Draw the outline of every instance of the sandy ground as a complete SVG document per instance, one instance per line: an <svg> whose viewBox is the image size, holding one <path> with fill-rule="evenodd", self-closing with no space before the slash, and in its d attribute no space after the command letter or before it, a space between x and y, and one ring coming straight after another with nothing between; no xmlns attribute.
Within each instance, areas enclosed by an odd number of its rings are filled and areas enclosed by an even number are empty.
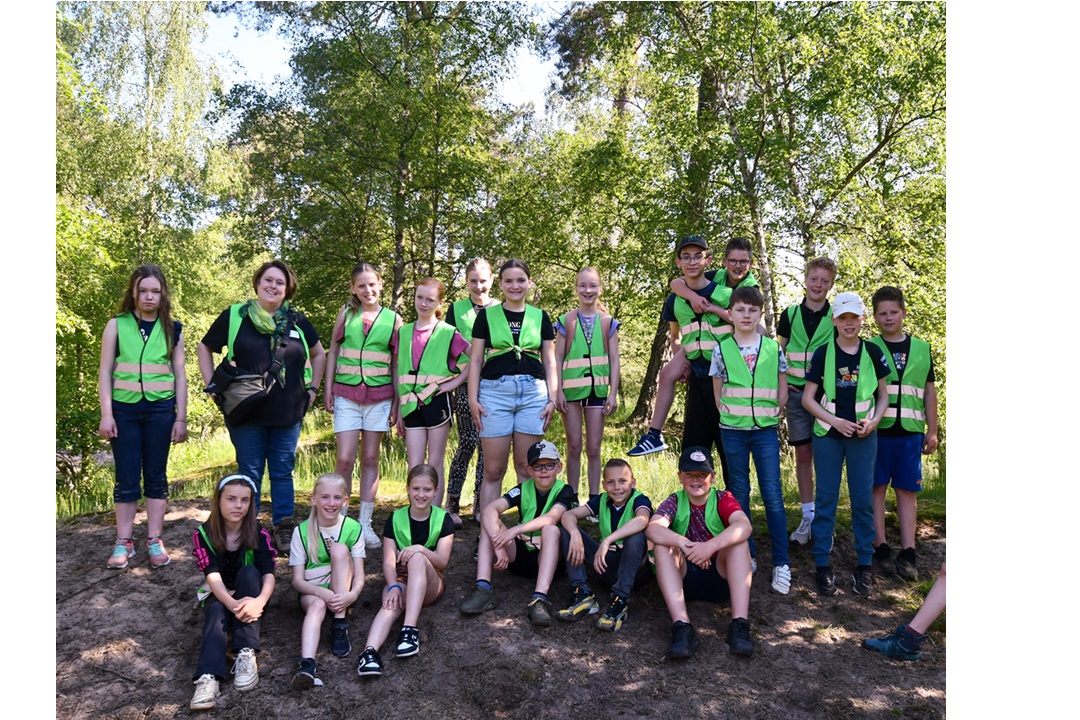
<svg viewBox="0 0 1080 720"><path fill-rule="evenodd" d="M145 553L145 517L141 512L136 530L138 553L127 571L109 571L105 566L114 532L112 514L77 519L56 526L56 715L63 718L166 718L190 715L230 718L609 718L644 717L698 718L945 717L945 634L932 628L919 663L893 661L859 648L860 639L885 633L911 617L896 605L910 590L900 578L879 579L872 599L855 597L846 578L852 551L850 534L838 533L833 557L841 593L831 599L816 597L809 548L792 545L793 588L786 598L769 593L769 568L764 566L755 574L750 617L757 648L751 660L730 655L724 639L730 615L726 607L691 602L690 617L702 636L702 647L690 661L666 661L671 623L655 584L635 595L626 625L616 634L598 633L589 621L540 629L529 626L523 613L532 585L500 573L494 580L499 606L480 617L461 617L457 607L471 589L476 569L471 558L477 531L469 520L457 536L443 599L420 616L422 653L399 661L391 650L396 628L383 652L386 673L379 679L360 679L354 670L381 591L380 551L369 551L366 585L350 624L353 652L345 659L331 656L327 639L320 647L319 672L326 685L301 694L290 688L302 617L290 585L286 559L278 558L276 591L263 619L259 686L240 694L226 681L216 711L193 713L188 710L203 614L193 603L201 577L190 551L191 532L209 515L205 502L179 501L170 504L164 536L172 563L151 573ZM932 578L945 555L944 527L919 526L920 574ZM565 580L556 580L551 596L557 609L567 602L569 591ZM376 527L380 527L392 507L377 508ZM759 541L759 556L768 559L768 537ZM607 591L596 585L603 605Z"/></svg>

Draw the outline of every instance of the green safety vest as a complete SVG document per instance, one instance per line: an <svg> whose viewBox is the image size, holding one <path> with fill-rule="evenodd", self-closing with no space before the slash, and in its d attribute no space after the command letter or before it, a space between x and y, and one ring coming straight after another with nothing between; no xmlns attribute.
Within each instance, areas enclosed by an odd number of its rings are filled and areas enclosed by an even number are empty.
<svg viewBox="0 0 1080 720"><path fill-rule="evenodd" d="M608 397L610 386L610 365L606 347L611 325L611 317L602 313L598 314L591 341L587 344L577 311L560 316L560 321L567 330L567 345L562 366L562 386L566 399L570 401L584 400L593 392L600 398Z"/></svg>
<svg viewBox="0 0 1080 720"><path fill-rule="evenodd" d="M175 379L170 361L165 328L159 315L155 322L150 336L144 341L139 328L139 322L133 313L124 313L116 317L119 352L114 364L112 375L113 380L112 399L122 402L134 403L144 398L150 401L164 400L175 397Z"/></svg>
<svg viewBox="0 0 1080 720"><path fill-rule="evenodd" d="M440 320L434 327L422 352L418 369L412 367L412 352L415 323L410 323L402 327L399 336L397 371L398 375L398 393L400 400L400 416L404 417L410 414L420 405L427 405L441 384L458 376L448 368L448 357L456 328ZM400 343L402 338L408 338L403 347Z"/></svg>
<svg viewBox="0 0 1080 720"><path fill-rule="evenodd" d="M874 409L874 399L878 384L874 363L867 350L864 343L860 340L860 358L859 371L856 389L856 422L870 416ZM824 395L820 404L828 412L835 415L836 411L835 401L836 391L836 342L827 344L823 382ZM817 437L825 437L830 427L815 417L814 432Z"/></svg>
<svg viewBox="0 0 1080 720"><path fill-rule="evenodd" d="M530 305L526 305L517 345L513 340L513 335L501 304L487 308L487 314L490 340L489 347L485 349L485 360L513 351L519 361L523 353L540 361L542 313L540 309Z"/></svg>
<svg viewBox="0 0 1080 720"><path fill-rule="evenodd" d="M204 581L200 587L196 590L196 606L204 605L206 600L212 593L209 586L208 581ZM208 534L202 525L199 525L198 531L209 551L216 556L217 554ZM250 566L254 565L254 553L253 549L249 548L243 553L242 566Z"/></svg>
<svg viewBox="0 0 1080 720"><path fill-rule="evenodd" d="M470 298L453 302L450 307L451 316L458 331L467 341L472 342L472 332L477 312ZM469 362L468 352L464 352L458 357L457 364L460 371L464 372Z"/></svg>
<svg viewBox="0 0 1080 720"><path fill-rule="evenodd" d="M676 296L673 309L680 328L680 344L686 353L686 357L691 360L703 357L710 360L713 351L720 339L733 331L733 326L712 313L705 313L698 317L686 299ZM714 279L716 284L710 296L712 303L725 309L729 307L732 289L726 286L727 270L723 269L718 272ZM756 286L757 282L751 272L737 286Z"/></svg>
<svg viewBox="0 0 1080 720"><path fill-rule="evenodd" d="M869 341L882 348L891 372L886 378L889 406L882 418L878 428L891 428L899 418L902 428L908 431L925 434L927 428L924 401L925 388L931 365L930 347L927 342L914 337L910 337L910 348L902 379L896 367L894 359L883 338L879 335Z"/></svg>
<svg viewBox="0 0 1080 720"><path fill-rule="evenodd" d="M605 492L600 495L599 502L599 522L600 536L602 540L613 532L613 530L620 528L634 515L634 509L633 505L636 498L642 495L639 491L634 490L626 501L618 525L614 528L611 527L611 510L608 505L608 493ZM615 546L622 547L622 539L614 543Z"/></svg>
<svg viewBox="0 0 1080 720"><path fill-rule="evenodd" d="M238 303L230 306L230 313L228 333L228 346L227 357L231 362L234 358L234 346L236 337L243 319L240 314L240 309L246 303ZM310 386L312 381L313 372L310 360L310 351L304 333L294 325L294 329L299 337L304 348L305 354L304 380L305 386Z"/></svg>
<svg viewBox="0 0 1080 720"><path fill-rule="evenodd" d="M719 409L721 425L742 428L764 428L778 425L780 412L779 402L779 344L771 338L761 337L755 370L751 373L733 335L720 341L720 347L728 377L722 388Z"/></svg>
<svg viewBox="0 0 1080 720"><path fill-rule="evenodd" d="M355 386L363 383L369 387L381 387L391 383L391 364L390 341L398 317L396 313L381 307L365 336L363 329L362 313L346 311L344 339L339 347L334 382Z"/></svg>
<svg viewBox="0 0 1080 720"><path fill-rule="evenodd" d="M805 384L805 374L814 352L833 338L835 331L831 323L827 319L829 305L826 301L825 309L827 314L819 323L812 338L808 337L802 316L801 305L790 306L786 311L791 328L791 334L786 345L785 352L789 365L787 373L789 377L789 385L802 388Z"/></svg>
<svg viewBox="0 0 1080 720"><path fill-rule="evenodd" d="M314 558L309 546L309 520L304 520L298 525L299 533L307 559L304 567L308 570L313 570L325 567L330 564L330 558L324 542L318 542ZM341 529L338 541L344 544L351 549L360 538L362 529L358 521L349 517L345 517ZM317 536L321 538L321 531L317 531Z"/></svg>
<svg viewBox="0 0 1080 720"><path fill-rule="evenodd" d="M413 539L408 505L392 512L392 522L395 541L399 551L412 545L419 544ZM435 550L446 514L445 509L431 505L430 509L428 538L422 543L424 547L430 550Z"/></svg>
<svg viewBox="0 0 1080 720"><path fill-rule="evenodd" d="M558 494L565 485L564 481L556 480L549 492L545 505L541 511L537 514L537 491L534 479L530 478L521 484L520 513L522 523L529 522L537 517L550 511ZM541 534L541 530L525 533L528 538L533 538ZM531 543L524 543L531 552L538 550Z"/></svg>
<svg viewBox="0 0 1080 720"><path fill-rule="evenodd" d="M685 536L689 526L690 514L690 502L685 490L680 490L675 493L678 502L676 514L670 525L670 529L680 535ZM714 536L721 534L726 527L719 515L719 492L713 487L706 501L705 519L707 527Z"/></svg>

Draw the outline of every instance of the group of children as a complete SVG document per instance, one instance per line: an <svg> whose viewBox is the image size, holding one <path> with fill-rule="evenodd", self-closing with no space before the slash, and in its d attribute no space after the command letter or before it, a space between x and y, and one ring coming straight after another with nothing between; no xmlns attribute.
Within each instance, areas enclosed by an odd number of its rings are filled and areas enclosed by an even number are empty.
<svg viewBox="0 0 1080 720"><path fill-rule="evenodd" d="M276 550L288 556L304 617L296 689L320 685L314 657L327 613L333 655L350 654L347 612L363 589L365 551L381 547L385 586L358 665L360 676L381 675L380 648L403 613L395 654L404 658L419 652L419 610L441 596L455 529L461 528L460 496L473 449L480 447L474 515L480 523L475 587L459 609L472 616L494 608L493 570L536 579L526 615L534 626L598 615L596 627L613 632L625 623L632 591L655 574L673 623L669 658L688 658L700 643L687 615L686 599L731 602L728 644L736 655L753 655L748 609L757 553L750 517L750 464L753 459L770 539L773 591L785 596L792 586L788 542L813 543L817 590L824 596L838 592L829 559L841 478L846 464L857 562L851 578L855 594L870 595L874 569L915 578L915 494L921 487L921 455L936 448L937 416L930 346L903 333L904 298L897 288L883 287L872 299L881 335L866 343L859 337L866 311L859 296L845 292L828 302L837 266L824 257L808 263L805 300L782 313L777 340L768 336L762 323L764 298L751 271L751 245L738 237L726 244L722 269L710 272L710 247L703 237L691 234L675 248L680 273L664 306L673 356L662 372L651 428L627 455L635 457L667 448L661 432L680 380L687 384L679 489L656 507L637 489L630 464L616 457L600 468L604 419L616 409L619 378L619 323L602 306L602 279L593 267L576 275L577 308L555 319L526 301L533 282L526 263L510 259L498 269L502 303L491 301L492 269L484 259L472 260L466 269L470 297L452 304L447 323L442 316L445 286L434 277L420 281L414 297L417 320L408 324L379 301L383 283L374 267L362 262L352 270L349 301L337 315L326 363L325 409L333 414L337 446L336 471L317 479L308 516ZM258 620L274 586L272 540L257 524L258 485L245 475L231 475L217 486L209 520L194 534L195 555L206 576L206 625L191 709L213 708L224 673L226 639L231 633L237 689L257 684ZM382 435L395 426L406 439L409 505L391 514L380 537L372 526ZM803 519L789 537L781 487L778 427L785 407L789 443L794 445ZM885 493L890 480L896 492L902 547L894 559L884 536ZM560 452L543 437L556 410L564 416L567 443L566 482ZM571 602L555 612L548 596L556 576L569 576ZM457 415L460 442L446 481L444 461L452 413ZM352 475L360 456L359 520L347 517ZM588 566L612 591L602 611L589 582ZM162 340L160 366L182 354L178 328L171 344ZM583 451L590 501L577 506ZM518 483L500 497L502 482L512 457ZM587 517L599 523L599 543L578 526ZM120 368L128 342L111 341L120 348L108 359ZM133 551L128 544L109 563L121 568ZM500 516L516 507L520 522L507 528ZM714 449L726 489L715 488ZM182 441L183 428L172 427L171 441ZM133 279L133 294L143 293L142 280Z"/></svg>

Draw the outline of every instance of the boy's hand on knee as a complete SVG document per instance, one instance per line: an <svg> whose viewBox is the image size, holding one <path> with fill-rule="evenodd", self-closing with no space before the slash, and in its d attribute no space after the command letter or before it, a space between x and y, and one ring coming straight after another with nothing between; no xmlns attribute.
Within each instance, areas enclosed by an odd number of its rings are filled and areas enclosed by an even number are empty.
<svg viewBox="0 0 1080 720"><path fill-rule="evenodd" d="M566 561L571 565L576 566L582 565L584 558L584 550L583 543L580 532L572 534L569 543Z"/></svg>
<svg viewBox="0 0 1080 720"><path fill-rule="evenodd" d="M494 568L500 570L507 570L509 563L509 558L507 553L504 548L495 548L495 557Z"/></svg>
<svg viewBox="0 0 1080 720"><path fill-rule="evenodd" d="M599 545L599 546L594 557L594 568L598 574L602 574L606 572L607 566L606 558L611 546L610 542L605 538Z"/></svg>
<svg viewBox="0 0 1080 720"><path fill-rule="evenodd" d="M688 542L683 545L683 552L688 560L703 569L708 569L711 562L712 555L707 547L705 543Z"/></svg>

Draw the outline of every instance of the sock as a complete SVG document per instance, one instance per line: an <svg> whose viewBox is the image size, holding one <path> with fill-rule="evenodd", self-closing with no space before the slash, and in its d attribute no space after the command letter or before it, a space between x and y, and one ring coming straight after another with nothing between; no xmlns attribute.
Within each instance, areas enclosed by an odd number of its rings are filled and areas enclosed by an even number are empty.
<svg viewBox="0 0 1080 720"><path fill-rule="evenodd" d="M486 580L476 580L476 586L492 592L492 585L490 581Z"/></svg>
<svg viewBox="0 0 1080 720"><path fill-rule="evenodd" d="M657 428L650 427L647 434L657 438L661 436L661 429Z"/></svg>
<svg viewBox="0 0 1080 720"><path fill-rule="evenodd" d="M547 593L535 592L531 595L533 599L539 598L540 599L547 600L548 598Z"/></svg>
<svg viewBox="0 0 1080 720"><path fill-rule="evenodd" d="M802 503L801 506L803 517L808 519L813 520L815 516L815 512L814 510L815 506L813 502L808 503Z"/></svg>

